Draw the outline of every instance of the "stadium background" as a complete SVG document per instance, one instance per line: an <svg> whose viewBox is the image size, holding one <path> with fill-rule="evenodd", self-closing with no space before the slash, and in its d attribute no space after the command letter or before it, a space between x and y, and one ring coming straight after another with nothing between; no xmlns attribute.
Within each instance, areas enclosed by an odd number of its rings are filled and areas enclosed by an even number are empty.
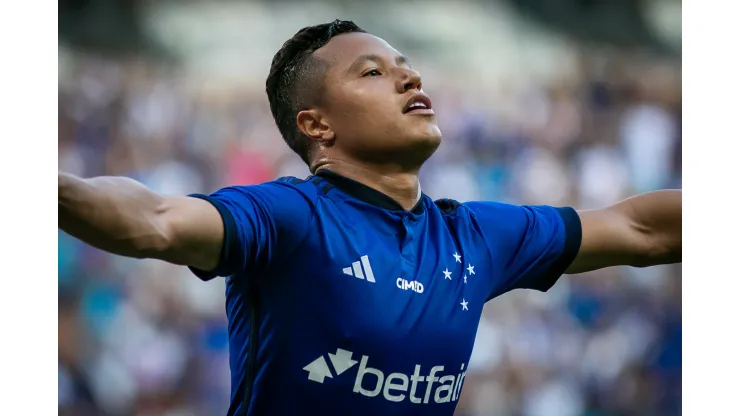
<svg viewBox="0 0 740 416"><path fill-rule="evenodd" d="M363 2L321 1L125 1L59 0L59 169L82 175L127 175L165 193L209 192L226 185L257 183L285 175L306 176L308 171L283 143L272 121L263 88L272 54L301 27L338 18L349 19L387 40L412 59L434 101L445 141L423 170L423 190L432 197L575 206L580 209L608 204L633 193L681 185L681 1L638 1L560 0ZM457 415L549 416L679 415L681 392L681 266L642 269L616 268L564 278L547 294L528 292L510 293L487 304ZM202 283L182 267L110 256L59 233L59 411L67 415L223 415L228 404L229 383L222 280Z"/></svg>

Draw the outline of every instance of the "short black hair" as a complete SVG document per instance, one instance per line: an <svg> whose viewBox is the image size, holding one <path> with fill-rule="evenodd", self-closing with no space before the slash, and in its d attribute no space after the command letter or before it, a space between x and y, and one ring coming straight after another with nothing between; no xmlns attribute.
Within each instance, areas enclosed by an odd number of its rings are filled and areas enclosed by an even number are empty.
<svg viewBox="0 0 740 416"><path fill-rule="evenodd" d="M306 27L300 30L291 38L285 42L273 58L269 74L266 81L266 91L273 117L282 136L288 146L310 165L310 140L298 128L296 120L298 112L306 109L320 102L323 89L323 77L326 67L320 60L313 56L313 52L327 44L330 39L340 34L357 32L367 33L351 21L336 20L332 22Z"/></svg>

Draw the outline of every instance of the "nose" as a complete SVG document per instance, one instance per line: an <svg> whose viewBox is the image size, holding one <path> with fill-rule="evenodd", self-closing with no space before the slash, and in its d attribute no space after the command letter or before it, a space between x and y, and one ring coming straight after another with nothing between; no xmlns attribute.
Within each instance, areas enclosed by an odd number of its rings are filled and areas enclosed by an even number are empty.
<svg viewBox="0 0 740 416"><path fill-rule="evenodd" d="M412 89L422 90L422 86L421 77L419 73L413 69L399 68L401 74L398 79L397 84L397 89L399 93L404 93Z"/></svg>

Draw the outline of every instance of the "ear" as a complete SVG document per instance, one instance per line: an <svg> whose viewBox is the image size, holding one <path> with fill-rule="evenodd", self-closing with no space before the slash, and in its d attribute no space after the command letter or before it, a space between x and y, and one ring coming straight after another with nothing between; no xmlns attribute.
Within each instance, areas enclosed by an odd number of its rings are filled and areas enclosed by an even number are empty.
<svg viewBox="0 0 740 416"><path fill-rule="evenodd" d="M327 120L317 109L299 111L297 115L297 124L302 133L316 142L327 142L334 139L334 132Z"/></svg>

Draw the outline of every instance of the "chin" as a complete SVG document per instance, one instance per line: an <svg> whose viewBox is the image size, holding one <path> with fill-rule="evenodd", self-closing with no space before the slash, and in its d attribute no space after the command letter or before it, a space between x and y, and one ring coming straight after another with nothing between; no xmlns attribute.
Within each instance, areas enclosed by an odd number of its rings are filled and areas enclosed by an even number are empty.
<svg viewBox="0 0 740 416"><path fill-rule="evenodd" d="M435 133L432 131L406 138L406 148L408 152L408 159L412 159L420 165L422 163L432 156L439 146L442 138L438 128Z"/></svg>
<svg viewBox="0 0 740 416"><path fill-rule="evenodd" d="M441 143L442 137L441 139L441 134L427 134L429 135L424 135L417 138L412 141L416 143L421 147L437 149Z"/></svg>
<svg viewBox="0 0 740 416"><path fill-rule="evenodd" d="M442 135L440 130L437 125L430 125L412 139L412 141L417 142L421 145L429 146L433 146L435 150L440 144L442 139Z"/></svg>

